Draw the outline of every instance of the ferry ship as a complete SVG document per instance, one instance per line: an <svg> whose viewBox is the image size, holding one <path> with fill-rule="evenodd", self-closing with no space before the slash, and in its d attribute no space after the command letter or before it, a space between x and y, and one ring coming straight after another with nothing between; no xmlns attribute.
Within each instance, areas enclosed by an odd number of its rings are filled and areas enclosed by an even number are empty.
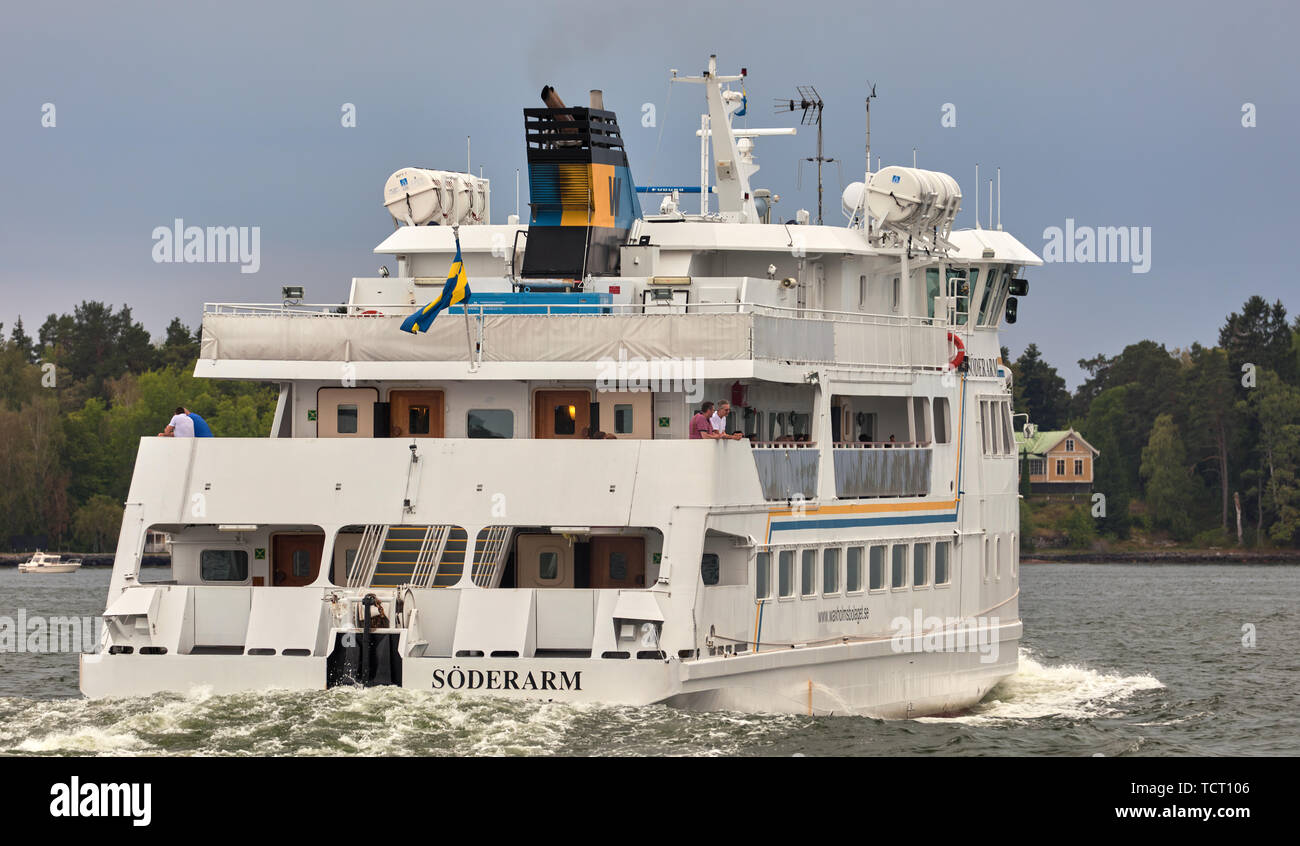
<svg viewBox="0 0 1300 846"><path fill-rule="evenodd" d="M524 109L529 215L492 224L490 183L470 173L404 168L388 179L383 200L395 230L374 249L397 268L353 281L346 305L306 306L301 290L285 289L280 303L205 305L197 376L278 384L276 417L267 438L142 438L116 553L100 650L81 657L81 689L89 698L171 691L398 685L444 695L897 718L961 712L1016 670L1019 622L1017 476L1009 372L999 357L999 324L1013 319L1036 255L999 226L953 229L963 195L953 177L912 167L877 167L843 191L843 226L774 218L772 193L754 187L756 139L772 133L733 125L746 103L745 74L719 74L714 56L700 76L673 78L704 90L702 187L636 188L616 118L595 90L589 107L567 107L548 86L541 107ZM458 258L473 293L416 334L400 331L405 318L439 297ZM704 400L731 404L723 426L739 438L689 438L691 422ZM171 579L150 582L139 561L151 532L171 537Z"/></svg>

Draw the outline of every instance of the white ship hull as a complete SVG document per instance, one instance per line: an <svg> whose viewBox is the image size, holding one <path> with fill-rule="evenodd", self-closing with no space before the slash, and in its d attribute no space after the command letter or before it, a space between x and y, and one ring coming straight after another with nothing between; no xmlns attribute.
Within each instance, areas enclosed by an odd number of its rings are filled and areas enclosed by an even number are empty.
<svg viewBox="0 0 1300 846"><path fill-rule="evenodd" d="M995 633L997 648L984 656L975 652L895 652L889 642L811 647L796 655L788 651L689 661L657 660L462 658L418 658L404 660L402 686L439 695L485 696L519 700L638 706L662 704L689 709L841 716L856 715L887 719L956 714L978 703L999 681L1016 672L1021 624L1002 625ZM325 658L239 655L132 656L99 654L81 656L82 692L93 698L149 695L160 692L202 692L220 694L276 689L319 690L326 688Z"/></svg>

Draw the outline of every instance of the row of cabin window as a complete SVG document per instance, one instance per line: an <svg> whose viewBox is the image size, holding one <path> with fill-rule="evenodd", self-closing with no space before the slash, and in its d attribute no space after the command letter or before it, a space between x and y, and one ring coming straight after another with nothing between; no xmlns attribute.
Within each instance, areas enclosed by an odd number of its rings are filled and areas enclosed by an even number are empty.
<svg viewBox="0 0 1300 846"><path fill-rule="evenodd" d="M1001 533L985 537L983 541L982 558L982 577L985 582L1000 580L1005 569L1013 578L1017 577L1019 549L1016 542L1016 533L1010 533L1004 537Z"/></svg>
<svg viewBox="0 0 1300 846"><path fill-rule="evenodd" d="M951 580L951 540L861 546L814 548L778 550L777 555L776 580L777 598L808 597L861 593L864 589L863 555L867 558L866 591L947 585ZM772 599L772 571L771 552L763 551L756 556L756 599ZM796 551L799 565L796 572ZM845 566L841 570L841 556Z"/></svg>
<svg viewBox="0 0 1300 846"><path fill-rule="evenodd" d="M1012 428L1010 399L1001 400L981 400L980 403L983 450L985 455L1014 455L1016 451L1015 441Z"/></svg>
<svg viewBox="0 0 1300 846"><path fill-rule="evenodd" d="M1031 475L1042 475L1046 473L1046 460L1039 458L1031 458L1029 461L1029 468ZM1084 475L1084 463L1082 459L1073 459L1073 466L1074 474L1076 477ZM1056 474L1059 476L1066 476L1066 459L1056 459L1055 464Z"/></svg>

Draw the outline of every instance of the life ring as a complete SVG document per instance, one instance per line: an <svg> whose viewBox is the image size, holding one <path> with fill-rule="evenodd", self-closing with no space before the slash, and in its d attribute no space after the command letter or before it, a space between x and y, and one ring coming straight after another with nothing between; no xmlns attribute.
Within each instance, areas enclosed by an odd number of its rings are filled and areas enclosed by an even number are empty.
<svg viewBox="0 0 1300 846"><path fill-rule="evenodd" d="M960 368L964 361L966 356L964 345L959 336L950 331L947 334L947 338L950 344L954 345L955 351L950 358L950 364L953 370Z"/></svg>

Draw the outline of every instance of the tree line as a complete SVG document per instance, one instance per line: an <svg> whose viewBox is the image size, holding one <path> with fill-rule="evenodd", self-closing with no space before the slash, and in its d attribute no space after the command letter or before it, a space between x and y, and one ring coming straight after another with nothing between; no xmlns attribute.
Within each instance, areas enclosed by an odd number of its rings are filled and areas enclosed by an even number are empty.
<svg viewBox="0 0 1300 846"><path fill-rule="evenodd" d="M1105 537L1127 538L1135 526L1201 545L1300 546L1300 319L1289 322L1284 304L1253 296L1224 320L1216 345L1169 349L1148 339L1133 343L1116 356L1099 355L1077 362L1088 376L1073 393L1032 342L1014 362L1004 347L1003 356L1013 371L1014 408L1043 430L1074 428L1100 452L1094 471L1094 491L1105 495L1105 510L1094 528Z"/></svg>
<svg viewBox="0 0 1300 846"><path fill-rule="evenodd" d="M0 545L14 551L42 548L97 552L114 550L140 438L158 435L180 404L203 416L219 437L265 437L269 433L278 393L274 387L260 384L194 378L201 339L178 318L172 319L161 342L155 344L142 324L134 320L131 309L86 300L69 314L49 315L33 339L19 317L6 338L0 323Z"/></svg>

